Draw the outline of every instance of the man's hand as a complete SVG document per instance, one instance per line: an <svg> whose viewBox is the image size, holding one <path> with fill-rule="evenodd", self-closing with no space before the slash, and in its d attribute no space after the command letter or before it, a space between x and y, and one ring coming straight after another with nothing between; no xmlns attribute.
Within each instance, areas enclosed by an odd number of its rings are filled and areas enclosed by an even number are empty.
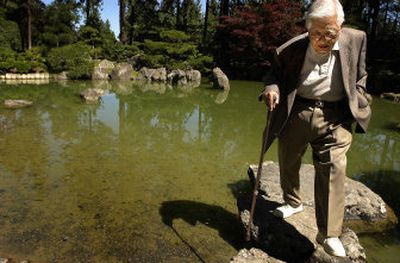
<svg viewBox="0 0 400 263"><path fill-rule="evenodd" d="M264 92L262 95L262 99L266 104L271 112L272 111L273 111L279 103L279 94L275 91L270 91L268 92Z"/></svg>

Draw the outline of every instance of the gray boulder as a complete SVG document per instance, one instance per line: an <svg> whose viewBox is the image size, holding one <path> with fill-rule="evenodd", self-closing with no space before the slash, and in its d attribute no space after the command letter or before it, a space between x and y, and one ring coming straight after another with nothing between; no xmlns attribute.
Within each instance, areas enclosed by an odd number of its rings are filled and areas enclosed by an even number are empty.
<svg viewBox="0 0 400 263"><path fill-rule="evenodd" d="M217 67L212 70L213 76L213 83L214 87L219 88L221 88L226 91L231 89L230 88L229 80L225 73L218 67Z"/></svg>
<svg viewBox="0 0 400 263"><path fill-rule="evenodd" d="M181 70L177 69L179 70L172 70L171 73L169 73L167 77L170 84L175 85L186 85L188 82L185 71Z"/></svg>
<svg viewBox="0 0 400 263"><path fill-rule="evenodd" d="M104 93L104 90L96 88L92 89L90 88L85 90L84 90L80 93L80 97L86 102L89 103L93 103L98 102L101 97Z"/></svg>
<svg viewBox="0 0 400 263"><path fill-rule="evenodd" d="M268 254L261 250L256 248L251 248L250 250L246 249L241 249L238 254L238 255L233 258L230 262L231 263L282 263L284 262L269 256Z"/></svg>
<svg viewBox="0 0 400 263"><path fill-rule="evenodd" d="M265 252L281 260L292 262L366 262L365 252L358 240L357 236L348 226L348 222L361 222L360 225L368 225L367 231L371 231L374 221L378 221L382 224L393 225L394 222L389 222L391 217L388 213L389 209L380 197L375 194L365 186L350 179L346 180L346 206L344 231L340 237L348 256L340 259L328 255L315 240L318 231L316 226L313 191L314 179L314 167L310 165L302 165L300 173L304 211L284 220L274 217L270 212L283 202L279 176L279 168L277 164L272 162L264 162L259 190L261 194L257 198L257 203L253 220L251 236ZM252 194L238 199L238 205L240 216L243 225L246 229L249 221L249 209L251 204ZM254 184L257 169L257 165L251 165L248 172L250 179ZM363 232L365 228L359 227Z"/></svg>
<svg viewBox="0 0 400 263"><path fill-rule="evenodd" d="M137 54L129 58L127 58L127 62L133 66L135 69L139 63L139 60L142 55L141 54Z"/></svg>
<svg viewBox="0 0 400 263"><path fill-rule="evenodd" d="M360 233L371 232L378 232L392 227L397 223L397 219L392 209L384 202L382 198L367 187L361 183L346 177L345 184L345 225ZM265 162L263 166L263 171L260 183L260 190L267 193L276 201L282 203L283 201L280 185L279 172L278 164L271 162ZM300 170L302 198L305 205L314 207L314 174L315 176L314 166L309 164L303 164ZM250 165L248 173L251 181L254 182L257 171L257 165Z"/></svg>
<svg viewBox="0 0 400 263"><path fill-rule="evenodd" d="M167 73L166 68L157 68L159 69L155 69L151 79L152 81L165 82L166 82L167 78Z"/></svg>
<svg viewBox="0 0 400 263"><path fill-rule="evenodd" d="M193 70L193 69L191 70L187 70L185 71L186 77L188 82L199 83L200 85L201 79L201 72L197 70Z"/></svg>
<svg viewBox="0 0 400 263"><path fill-rule="evenodd" d="M68 77L68 72L66 71L64 71L58 74L53 75L54 80L58 80L61 81L70 79Z"/></svg>
<svg viewBox="0 0 400 263"><path fill-rule="evenodd" d="M114 80L131 80L133 71L133 68L131 64L127 63L119 63L118 65L117 63L111 73L111 79Z"/></svg>
<svg viewBox="0 0 400 263"><path fill-rule="evenodd" d="M9 108L15 109L18 108L22 108L27 107L33 105L33 103L32 101L24 100L5 100L4 103L4 107Z"/></svg>
<svg viewBox="0 0 400 263"><path fill-rule="evenodd" d="M108 80L110 77L110 75L115 67L114 63L110 61L106 60L101 60L94 68L94 70L92 76L92 80Z"/></svg>
<svg viewBox="0 0 400 263"><path fill-rule="evenodd" d="M400 95L399 93L387 92L389 93L385 93L381 94L381 98L387 99L389 100L393 100L395 102L400 102Z"/></svg>
<svg viewBox="0 0 400 263"><path fill-rule="evenodd" d="M141 80L154 81L161 82L165 82L167 79L167 73L166 68L161 68L153 69L144 67L139 71L139 75L138 79Z"/></svg>

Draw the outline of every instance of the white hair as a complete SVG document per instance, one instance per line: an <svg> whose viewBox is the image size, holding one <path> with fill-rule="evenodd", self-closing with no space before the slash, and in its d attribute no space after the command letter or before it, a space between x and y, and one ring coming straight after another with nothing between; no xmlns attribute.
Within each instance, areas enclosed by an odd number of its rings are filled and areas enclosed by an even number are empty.
<svg viewBox="0 0 400 263"><path fill-rule="evenodd" d="M344 18L344 13L343 8L339 0L315 0L312 4L307 13L306 18L306 26L308 30L311 28L312 19L318 19L330 17L336 15L337 23L337 24L340 28L345 19Z"/></svg>

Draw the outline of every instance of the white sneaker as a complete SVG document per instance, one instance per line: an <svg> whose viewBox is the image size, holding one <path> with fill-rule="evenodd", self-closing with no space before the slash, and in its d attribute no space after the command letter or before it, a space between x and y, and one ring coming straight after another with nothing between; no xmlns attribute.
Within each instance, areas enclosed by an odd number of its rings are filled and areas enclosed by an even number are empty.
<svg viewBox="0 0 400 263"><path fill-rule="evenodd" d="M302 212L304 209L303 210L303 205L301 204L297 207L293 207L288 204L286 204L277 208L272 212L274 216L281 218L287 218L291 216L296 213Z"/></svg>
<svg viewBox="0 0 400 263"><path fill-rule="evenodd" d="M319 232L316 238L317 242L322 245L325 251L326 252L331 255L333 256L340 257L346 257L346 253L342 243L340 239L337 237L330 237L324 238Z"/></svg>

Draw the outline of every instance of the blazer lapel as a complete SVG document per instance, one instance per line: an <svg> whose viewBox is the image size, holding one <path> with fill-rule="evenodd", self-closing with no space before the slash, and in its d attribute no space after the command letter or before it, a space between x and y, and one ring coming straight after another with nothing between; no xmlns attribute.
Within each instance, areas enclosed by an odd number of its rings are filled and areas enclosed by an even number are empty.
<svg viewBox="0 0 400 263"><path fill-rule="evenodd" d="M291 64L293 67L291 70L291 74L288 76L292 76L288 95L287 100L288 98L288 112L290 112L294 102L297 91L298 86L299 88L300 82L300 74L304 63L307 50L309 43L309 41L308 34L304 34L304 38L299 41L296 48L297 52L293 55Z"/></svg>
<svg viewBox="0 0 400 263"><path fill-rule="evenodd" d="M295 55L293 59L293 65L295 65L293 76L295 76L297 77L296 81L296 86L295 88L297 89L299 85L301 69L302 69L304 63L307 50L307 49L309 45L309 41L308 34L306 34L305 38L300 41L299 44L298 51Z"/></svg>

